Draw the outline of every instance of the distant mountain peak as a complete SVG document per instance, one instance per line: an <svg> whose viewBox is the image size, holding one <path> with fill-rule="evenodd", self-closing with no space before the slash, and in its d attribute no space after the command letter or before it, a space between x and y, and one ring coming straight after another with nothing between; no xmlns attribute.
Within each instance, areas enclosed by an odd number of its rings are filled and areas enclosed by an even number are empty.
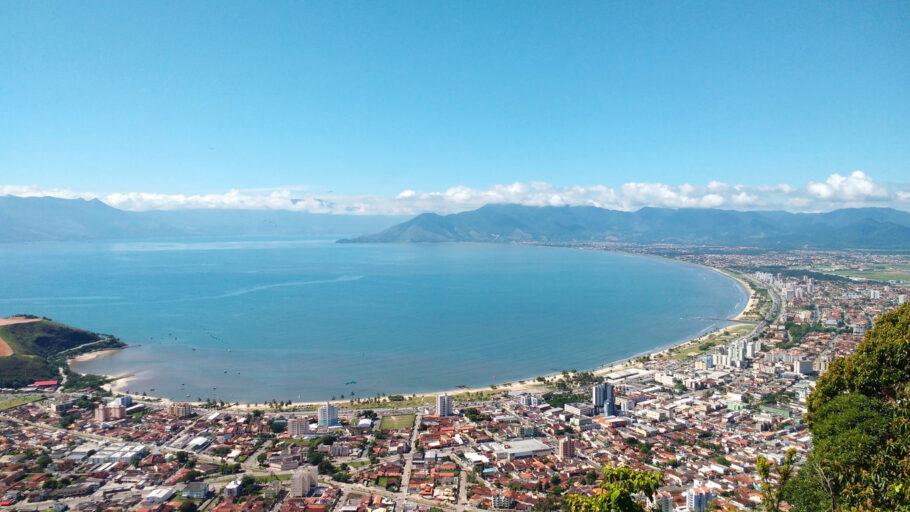
<svg viewBox="0 0 910 512"><path fill-rule="evenodd" d="M489 204L475 210L449 215L422 214L379 233L341 241L348 242L590 242L606 241L649 244L656 243L787 248L849 248L910 249L910 213L887 208L852 208L812 214L796 214L780 211L741 211L699 208L667 208L645 207L633 212L611 210L590 206L526 206L514 204Z"/></svg>

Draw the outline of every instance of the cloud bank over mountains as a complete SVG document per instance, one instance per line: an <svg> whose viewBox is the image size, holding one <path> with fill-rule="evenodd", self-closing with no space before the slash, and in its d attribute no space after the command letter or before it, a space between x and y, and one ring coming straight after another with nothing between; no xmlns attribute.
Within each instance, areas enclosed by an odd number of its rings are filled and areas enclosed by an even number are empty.
<svg viewBox="0 0 910 512"><path fill-rule="evenodd" d="M778 209L796 212L815 212L847 207L878 206L910 210L910 184L880 184L858 169L846 176L835 173L820 182L811 181L800 187L784 184L765 186L733 185L715 180L703 185L629 182L615 188L602 185L582 186L557 186L546 182L514 183L481 189L459 186L433 192L403 191L396 196L352 195L309 192L295 188L236 190L220 193L186 195L139 192L127 192L102 195L63 189L45 189L35 186L0 185L0 194L26 197L47 196L66 198L98 199L113 207L130 211L208 209L286 210L328 214L382 215L414 215L426 212L445 214L472 210L487 204L518 204L530 206L594 206L616 210L633 211L646 206L678 208L716 208L742 210L759 210Z"/></svg>

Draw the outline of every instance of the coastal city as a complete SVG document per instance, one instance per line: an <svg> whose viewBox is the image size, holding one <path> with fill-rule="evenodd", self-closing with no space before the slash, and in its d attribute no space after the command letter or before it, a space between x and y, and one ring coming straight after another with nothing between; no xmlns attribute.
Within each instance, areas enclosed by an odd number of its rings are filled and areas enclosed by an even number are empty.
<svg viewBox="0 0 910 512"><path fill-rule="evenodd" d="M11 510L279 512L431 512L477 510L556 510L569 494L596 495L604 467L628 467L662 474L659 488L645 506L664 512L758 509L762 501L762 482L756 466L759 455L780 464L792 448L800 465L813 445L805 421L806 399L834 359L851 354L880 315L908 302L910 258L904 255L831 251L743 251L675 246L581 247L658 255L715 268L740 281L751 292L747 308L723 328L686 343L588 371L570 369L478 390L463 390L424 396L393 395L366 400L339 400L316 404L265 403L251 407L213 402L176 402L163 398L110 392L110 386L64 391L61 378L38 381L0 393L0 507Z"/></svg>

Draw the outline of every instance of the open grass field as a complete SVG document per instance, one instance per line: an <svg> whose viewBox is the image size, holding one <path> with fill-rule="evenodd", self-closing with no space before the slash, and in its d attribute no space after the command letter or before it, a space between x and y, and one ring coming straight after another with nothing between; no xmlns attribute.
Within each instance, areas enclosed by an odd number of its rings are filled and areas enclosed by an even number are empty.
<svg viewBox="0 0 910 512"><path fill-rule="evenodd" d="M0 396L0 411L17 407L26 404L42 400L43 397L34 395L22 396L6 395L4 396Z"/></svg>
<svg viewBox="0 0 910 512"><path fill-rule="evenodd" d="M844 277L859 278L876 281L887 282L892 280L897 281L901 281L910 283L910 265L894 265L892 266L877 266L870 270L859 271L857 270L846 270L829 272L832 274Z"/></svg>
<svg viewBox="0 0 910 512"><path fill-rule="evenodd" d="M435 396L416 396L412 397L407 397L403 400L397 401L392 401L385 398L378 402L374 402L366 401L352 404L348 402L338 403L339 408L347 410L359 410L376 409L374 410L429 406L435 404ZM503 395L504 391L500 389L482 389L474 392L459 392L452 394L455 402L459 403L484 400Z"/></svg>
<svg viewBox="0 0 910 512"><path fill-rule="evenodd" d="M380 428L382 430L396 430L400 429L413 428L416 419L416 415L412 414L407 415L389 416L384 416L381 421Z"/></svg>
<svg viewBox="0 0 910 512"><path fill-rule="evenodd" d="M738 338L750 332L754 326L750 324L740 324L731 326L684 345L675 350L670 354L670 358L679 360L691 358L706 353L710 352L715 345L729 342Z"/></svg>

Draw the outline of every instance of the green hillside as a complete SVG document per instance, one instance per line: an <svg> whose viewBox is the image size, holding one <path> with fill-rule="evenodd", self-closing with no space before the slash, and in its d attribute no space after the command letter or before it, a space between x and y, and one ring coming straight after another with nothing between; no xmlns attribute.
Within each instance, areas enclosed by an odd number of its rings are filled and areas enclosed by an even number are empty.
<svg viewBox="0 0 910 512"><path fill-rule="evenodd" d="M114 337L105 338L95 333L75 328L46 319L42 319L36 322L0 326L0 337L13 349L13 355L0 358L0 387L19 387L28 385L38 380L51 380L60 378L59 367L69 372L65 359L84 352L126 346Z"/></svg>

